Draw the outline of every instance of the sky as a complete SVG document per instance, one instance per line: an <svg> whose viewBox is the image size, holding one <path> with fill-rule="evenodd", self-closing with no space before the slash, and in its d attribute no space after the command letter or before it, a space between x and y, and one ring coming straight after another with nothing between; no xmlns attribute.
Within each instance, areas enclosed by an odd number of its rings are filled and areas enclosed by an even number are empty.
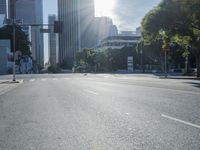
<svg viewBox="0 0 200 150"><path fill-rule="evenodd" d="M139 28L142 19L149 10L153 9L161 0L95 0L96 2L96 15L98 16L107 15L113 19L114 24L116 24L119 30L135 30L138 26ZM111 7L111 8L108 7L112 6Z"/></svg>
<svg viewBox="0 0 200 150"><path fill-rule="evenodd" d="M113 19L114 24L117 25L117 26L120 31L122 30L126 30L133 31L138 27L139 27L143 17L144 17L146 13L158 4L161 0L95 0L95 5L96 9L95 14L97 16L107 16ZM57 0L43 0L43 1L44 23L48 23L48 14L57 14ZM45 62L47 62L48 58L48 34L44 34L45 43L44 41L45 55Z"/></svg>

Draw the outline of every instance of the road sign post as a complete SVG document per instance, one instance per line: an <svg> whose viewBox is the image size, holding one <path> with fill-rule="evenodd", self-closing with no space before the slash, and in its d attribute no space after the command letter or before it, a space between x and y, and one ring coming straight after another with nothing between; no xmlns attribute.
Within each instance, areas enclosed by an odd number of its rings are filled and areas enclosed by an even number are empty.
<svg viewBox="0 0 200 150"><path fill-rule="evenodd" d="M166 74L168 74L167 67L167 52L171 50L169 48L165 48L164 50L163 48L165 55L165 63L164 67L165 73L165 77L166 79L168 75Z"/></svg>

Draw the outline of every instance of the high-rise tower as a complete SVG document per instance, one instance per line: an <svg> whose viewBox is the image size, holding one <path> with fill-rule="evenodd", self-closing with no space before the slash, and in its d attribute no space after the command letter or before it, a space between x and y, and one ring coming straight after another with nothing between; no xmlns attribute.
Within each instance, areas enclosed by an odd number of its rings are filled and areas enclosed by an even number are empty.
<svg viewBox="0 0 200 150"><path fill-rule="evenodd" d="M51 65L56 65L58 62L58 36L55 32L54 34L54 30L52 26L48 27L50 28L49 39L49 61ZM49 15L48 18L48 23L50 24L54 24L54 21L56 21L56 15Z"/></svg>
<svg viewBox="0 0 200 150"><path fill-rule="evenodd" d="M58 20L63 22L63 33L59 35L59 59L61 64L63 60L68 57L73 58L76 56L77 52L81 50L86 47L93 47L90 45L93 45L91 41L90 42L92 31L92 27L93 21L95 16L93 15L95 14L94 9L94 0L58 0Z"/></svg>
<svg viewBox="0 0 200 150"><path fill-rule="evenodd" d="M94 0L80 0L80 27L81 43L81 49L88 48L90 48L94 46L94 33L92 29L93 29L95 15L95 11Z"/></svg>
<svg viewBox="0 0 200 150"><path fill-rule="evenodd" d="M61 63L67 58L75 58L75 57L77 53L80 49L80 14L79 8L80 0L58 0L58 20L63 22L63 31L60 35L59 33L59 62Z"/></svg>

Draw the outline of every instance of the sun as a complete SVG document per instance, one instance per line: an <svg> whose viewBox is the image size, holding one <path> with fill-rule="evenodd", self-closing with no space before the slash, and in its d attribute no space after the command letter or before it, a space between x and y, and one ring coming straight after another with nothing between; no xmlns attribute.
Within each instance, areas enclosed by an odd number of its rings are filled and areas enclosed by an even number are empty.
<svg viewBox="0 0 200 150"><path fill-rule="evenodd" d="M113 10L115 6L115 1L117 0L95 0L95 14L97 17L106 16L111 17L113 14Z"/></svg>

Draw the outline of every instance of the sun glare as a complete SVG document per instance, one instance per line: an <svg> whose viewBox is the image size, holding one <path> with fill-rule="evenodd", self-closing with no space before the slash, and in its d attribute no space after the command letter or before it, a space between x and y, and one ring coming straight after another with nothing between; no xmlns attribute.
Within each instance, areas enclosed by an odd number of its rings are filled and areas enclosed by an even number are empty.
<svg viewBox="0 0 200 150"><path fill-rule="evenodd" d="M111 17L113 13L114 5L115 7L115 1L117 0L95 0L95 13L97 17L106 16Z"/></svg>

